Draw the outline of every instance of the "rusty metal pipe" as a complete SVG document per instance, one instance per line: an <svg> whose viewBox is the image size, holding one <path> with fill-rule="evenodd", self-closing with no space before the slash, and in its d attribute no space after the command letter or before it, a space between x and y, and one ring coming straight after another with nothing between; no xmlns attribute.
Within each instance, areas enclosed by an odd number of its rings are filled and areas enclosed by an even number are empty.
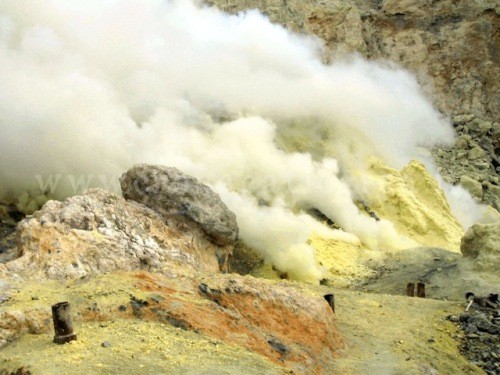
<svg viewBox="0 0 500 375"><path fill-rule="evenodd" d="M69 302L61 302L56 304L52 305L52 314L54 326L55 334L53 342L59 344L63 344L77 339L77 337L73 330L73 324L71 314L71 308Z"/></svg>
<svg viewBox="0 0 500 375"><path fill-rule="evenodd" d="M421 282L420 281L417 285L417 297L424 298L426 297L425 292L425 284Z"/></svg>
<svg viewBox="0 0 500 375"><path fill-rule="evenodd" d="M408 283L406 287L406 292L407 296L414 297L415 288L415 284L413 283Z"/></svg>
<svg viewBox="0 0 500 375"><path fill-rule="evenodd" d="M332 310L335 314L335 299L333 294L327 294L325 295L324 296L325 300L326 300L332 309Z"/></svg>

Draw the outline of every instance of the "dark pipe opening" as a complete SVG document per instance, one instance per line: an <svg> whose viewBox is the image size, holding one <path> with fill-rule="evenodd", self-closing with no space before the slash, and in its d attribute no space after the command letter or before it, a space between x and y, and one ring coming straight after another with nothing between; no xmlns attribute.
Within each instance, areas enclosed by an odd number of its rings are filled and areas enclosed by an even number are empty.
<svg viewBox="0 0 500 375"><path fill-rule="evenodd" d="M332 310L335 314L335 302L334 295L332 294L328 294L324 295L325 300L326 300L332 309Z"/></svg>

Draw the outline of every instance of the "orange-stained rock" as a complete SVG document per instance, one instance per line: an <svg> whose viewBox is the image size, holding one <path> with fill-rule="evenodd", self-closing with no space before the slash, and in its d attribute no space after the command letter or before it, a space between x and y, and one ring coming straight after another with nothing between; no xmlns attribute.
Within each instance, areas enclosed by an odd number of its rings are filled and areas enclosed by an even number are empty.
<svg viewBox="0 0 500 375"><path fill-rule="evenodd" d="M140 273L134 275L138 280L138 286L142 289L160 295L159 301L140 308L141 317L148 319L157 319L229 342L241 345L299 373L320 373L331 365L336 352L341 346L341 340L337 328L335 315L323 296L311 296L303 294L291 284L272 282L247 276L231 275L215 275L211 277L195 278L191 280L191 289L181 291L173 290L171 281L159 275L149 277Z"/></svg>

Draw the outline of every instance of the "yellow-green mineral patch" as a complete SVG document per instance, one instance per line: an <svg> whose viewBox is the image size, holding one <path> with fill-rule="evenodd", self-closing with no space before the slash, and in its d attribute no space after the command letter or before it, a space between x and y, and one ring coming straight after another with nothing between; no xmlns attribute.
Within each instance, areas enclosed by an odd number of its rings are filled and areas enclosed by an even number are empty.
<svg viewBox="0 0 500 375"><path fill-rule="evenodd" d="M373 159L368 174L365 178L372 180L373 193L368 198L368 203L371 209L380 217L391 221L399 233L412 239L422 246L437 247L459 252L461 238L464 234L464 230L452 213L443 192L421 162L412 161L400 171L390 168L378 159Z"/></svg>
<svg viewBox="0 0 500 375"><path fill-rule="evenodd" d="M20 340L3 349L1 353L0 368L13 370L23 366L27 367L35 374L183 374L284 374L284 370L266 359L234 345L229 345L219 340L156 322L148 322L137 320L116 319L112 321L100 322L85 322L74 325L79 339L60 346L52 343L53 333L48 333L36 335L28 334L23 335Z"/></svg>

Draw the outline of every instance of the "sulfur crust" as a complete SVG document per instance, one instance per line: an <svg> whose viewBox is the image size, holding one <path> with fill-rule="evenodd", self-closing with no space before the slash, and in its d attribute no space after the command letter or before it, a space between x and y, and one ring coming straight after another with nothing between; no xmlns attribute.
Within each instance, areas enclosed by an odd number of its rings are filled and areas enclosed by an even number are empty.
<svg viewBox="0 0 500 375"><path fill-rule="evenodd" d="M378 188L369 198L368 205L380 217L391 221L399 233L413 239L421 246L442 248L456 252L460 252L460 240L464 233L463 228L453 215L443 192L422 163L414 160L400 171L390 168L378 159L373 159L369 171L367 178L377 180Z"/></svg>
<svg viewBox="0 0 500 375"><path fill-rule="evenodd" d="M399 234L412 240L420 246L429 247L439 247L455 252L459 252L461 238L464 234L464 230L452 213L443 192L422 163L417 161L412 161L400 171L389 167L379 159L372 159L370 167L363 177L372 188L371 193L366 202L372 211L380 218L390 221L394 226ZM347 238L328 238L317 233L310 235L309 243L315 250L315 257L319 264L324 267L326 272L325 276L341 284L349 284L350 280L369 277L374 271L366 266L367 261L383 257L383 252L390 249L381 249L377 252L370 250L360 242Z"/></svg>

